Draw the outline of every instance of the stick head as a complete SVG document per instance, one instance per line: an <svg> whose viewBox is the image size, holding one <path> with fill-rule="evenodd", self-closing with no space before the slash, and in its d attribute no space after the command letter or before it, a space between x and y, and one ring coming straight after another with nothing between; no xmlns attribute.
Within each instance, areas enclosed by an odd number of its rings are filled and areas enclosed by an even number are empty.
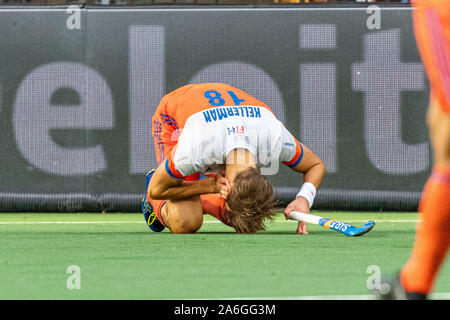
<svg viewBox="0 0 450 320"><path fill-rule="evenodd" d="M365 223L362 227L356 227L347 223L339 221L332 219L326 219L324 218L319 221L319 224L326 228L337 231L348 236L360 236L368 232L374 227L375 223L374 221L369 221Z"/></svg>
<svg viewBox="0 0 450 320"><path fill-rule="evenodd" d="M348 234L345 235L352 236L361 236L365 234L371 230L375 225L375 221L369 221L361 227L359 228L354 227L350 228Z"/></svg>

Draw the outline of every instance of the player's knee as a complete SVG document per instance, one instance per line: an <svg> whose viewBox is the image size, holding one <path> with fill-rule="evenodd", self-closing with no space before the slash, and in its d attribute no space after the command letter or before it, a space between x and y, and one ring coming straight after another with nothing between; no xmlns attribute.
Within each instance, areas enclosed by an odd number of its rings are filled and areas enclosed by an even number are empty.
<svg viewBox="0 0 450 320"><path fill-rule="evenodd" d="M193 233L197 232L201 227L203 222L203 217L191 216L184 217L180 216L176 218L178 219L173 219L173 221L171 221L171 231L174 233L183 233L181 234Z"/></svg>

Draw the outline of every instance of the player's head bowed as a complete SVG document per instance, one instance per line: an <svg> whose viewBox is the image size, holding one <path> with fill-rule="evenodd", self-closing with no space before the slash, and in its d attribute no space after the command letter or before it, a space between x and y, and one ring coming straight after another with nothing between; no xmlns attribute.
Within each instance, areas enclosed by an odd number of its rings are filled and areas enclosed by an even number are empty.
<svg viewBox="0 0 450 320"><path fill-rule="evenodd" d="M228 217L230 221L238 233L253 233L265 229L264 219L273 219L275 213L274 211L276 203L272 187L268 180L261 173L259 169L253 167L249 167L236 175L233 182L233 186L227 198L228 210L229 208Z"/></svg>

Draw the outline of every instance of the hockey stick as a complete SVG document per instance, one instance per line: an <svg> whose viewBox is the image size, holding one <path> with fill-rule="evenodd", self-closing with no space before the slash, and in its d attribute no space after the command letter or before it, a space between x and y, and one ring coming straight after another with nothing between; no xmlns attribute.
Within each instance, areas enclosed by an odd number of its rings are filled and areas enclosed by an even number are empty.
<svg viewBox="0 0 450 320"><path fill-rule="evenodd" d="M340 232L348 236L360 236L370 231L375 225L375 221L370 221L366 222L363 226L358 228L344 222L339 221L318 216L304 213L296 211L292 211L289 215L289 219L292 220L300 221L311 224L319 225L324 227L330 229Z"/></svg>

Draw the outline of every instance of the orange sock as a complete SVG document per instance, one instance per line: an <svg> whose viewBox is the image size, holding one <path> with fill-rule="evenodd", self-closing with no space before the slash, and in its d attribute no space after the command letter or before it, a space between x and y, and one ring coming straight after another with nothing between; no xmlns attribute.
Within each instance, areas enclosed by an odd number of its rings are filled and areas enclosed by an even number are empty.
<svg viewBox="0 0 450 320"><path fill-rule="evenodd" d="M157 218L165 227L167 227L161 217L161 211L163 206L166 202L166 200L154 200L149 197L147 193L147 199L152 206L154 211L155 211Z"/></svg>
<svg viewBox="0 0 450 320"><path fill-rule="evenodd" d="M416 233L416 238L411 256L401 271L401 280L403 285L407 291L428 294L431 290L438 271L447 253L450 243L450 169L436 166L424 189L419 209L422 220L418 225Z"/></svg>

